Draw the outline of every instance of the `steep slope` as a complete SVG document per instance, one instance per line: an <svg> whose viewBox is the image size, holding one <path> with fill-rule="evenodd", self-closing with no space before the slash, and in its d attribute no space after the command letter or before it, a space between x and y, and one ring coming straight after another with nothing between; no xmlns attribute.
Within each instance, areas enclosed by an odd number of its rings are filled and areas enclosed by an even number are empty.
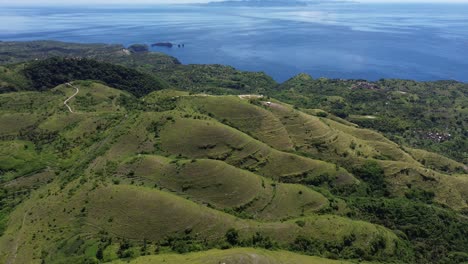
<svg viewBox="0 0 468 264"><path fill-rule="evenodd" d="M135 181L141 181L148 185L166 189L211 207L244 217L263 220L277 220L303 216L319 210L325 210L330 202L322 195L302 185L285 184L277 183L247 171L241 170L220 161L210 160L178 160L174 162L170 159L159 156L139 156L127 162L117 169L117 174Z"/></svg>
<svg viewBox="0 0 468 264"><path fill-rule="evenodd" d="M161 131L161 149L175 155L180 155L191 158L208 158L222 160L230 164L259 174L272 179L278 180L297 178L301 181L312 180L320 175L327 174L338 184L353 184L355 181L353 177L343 169L339 168L332 164L295 155L278 151L269 147L265 144L251 138L248 135L238 132L232 128L210 120L205 120L182 118L168 123ZM191 128L189 134L187 128Z"/></svg>
<svg viewBox="0 0 468 264"><path fill-rule="evenodd" d="M251 136L277 149L285 151L289 151L293 150L293 144L288 134L286 129L275 115L261 107L249 103L249 101L241 98L249 98L251 95L242 95L238 96L199 96L185 97L181 99L178 105L184 108L195 108L195 110L210 116L230 126L242 131Z"/></svg>

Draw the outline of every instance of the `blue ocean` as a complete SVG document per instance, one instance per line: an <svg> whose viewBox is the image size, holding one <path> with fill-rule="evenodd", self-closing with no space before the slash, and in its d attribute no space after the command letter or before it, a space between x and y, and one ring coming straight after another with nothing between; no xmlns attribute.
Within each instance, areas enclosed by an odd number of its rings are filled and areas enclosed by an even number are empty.
<svg viewBox="0 0 468 264"><path fill-rule="evenodd" d="M176 57L184 64L221 64L230 65L242 70L263 71L279 81L283 81L303 71L315 77L364 79L397 78L421 80L432 80L449 79L468 82L468 5L456 4L371 4L344 3L312 5L305 7L218 7L203 5L182 5L139 7L47 7L24 8L0 7L0 41L51 40L88 43L115 43L127 45L138 43L172 42L178 44L184 44L184 48L153 47L154 51L163 52Z"/></svg>

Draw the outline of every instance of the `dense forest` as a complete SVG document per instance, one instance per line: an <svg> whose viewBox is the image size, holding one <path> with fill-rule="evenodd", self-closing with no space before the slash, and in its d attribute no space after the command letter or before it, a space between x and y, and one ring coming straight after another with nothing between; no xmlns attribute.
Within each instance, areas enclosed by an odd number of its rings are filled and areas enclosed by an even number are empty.
<svg viewBox="0 0 468 264"><path fill-rule="evenodd" d="M89 59L77 58L62 58L57 57L31 63L27 65L23 71L25 76L31 81L32 87L36 90L42 91L73 80L96 80L101 81L110 86L127 91L137 96L142 96L147 94L152 91L168 88L167 84L155 77L132 69L121 66Z"/></svg>

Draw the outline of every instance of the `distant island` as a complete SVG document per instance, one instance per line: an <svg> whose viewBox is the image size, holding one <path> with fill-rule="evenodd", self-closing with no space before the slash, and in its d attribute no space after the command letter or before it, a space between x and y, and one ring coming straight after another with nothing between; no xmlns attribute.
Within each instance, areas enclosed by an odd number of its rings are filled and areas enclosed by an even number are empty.
<svg viewBox="0 0 468 264"><path fill-rule="evenodd" d="M317 0L313 1L309 0L298 0L294 1L282 0L225 0L227 1L210 2L206 5L215 6L222 6L241 7L245 6L246 7L271 7L300 6L304 6L329 3L350 3L353 1L339 0Z"/></svg>
<svg viewBox="0 0 468 264"><path fill-rule="evenodd" d="M159 42L157 43L151 44L152 47L164 47L173 48L171 47L176 46L180 48L181 47L185 47L185 44L176 44L169 42Z"/></svg>
<svg viewBox="0 0 468 264"><path fill-rule="evenodd" d="M307 2L303 1L297 1L275 0L238 0L240 1L232 0L227 0L229 1L213 2L208 3L208 5L213 6L247 6L264 7L285 6L307 6L308 4Z"/></svg>

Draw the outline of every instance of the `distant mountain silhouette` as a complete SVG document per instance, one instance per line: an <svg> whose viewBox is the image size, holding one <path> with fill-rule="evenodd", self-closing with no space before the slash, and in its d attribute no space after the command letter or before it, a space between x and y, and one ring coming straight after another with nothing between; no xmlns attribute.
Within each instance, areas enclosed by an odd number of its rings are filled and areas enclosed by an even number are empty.
<svg viewBox="0 0 468 264"><path fill-rule="evenodd" d="M215 6L256 6L261 7L282 6L306 6L310 3L309 2L303 1L297 1L277 0L227 0L229 1L213 2L208 3L208 5Z"/></svg>
<svg viewBox="0 0 468 264"><path fill-rule="evenodd" d="M249 6L264 7L287 6L305 6L317 4L330 3L349 3L354 1L340 0L298 0L294 1L286 0L226 0L228 1L209 2L208 5L213 6Z"/></svg>

